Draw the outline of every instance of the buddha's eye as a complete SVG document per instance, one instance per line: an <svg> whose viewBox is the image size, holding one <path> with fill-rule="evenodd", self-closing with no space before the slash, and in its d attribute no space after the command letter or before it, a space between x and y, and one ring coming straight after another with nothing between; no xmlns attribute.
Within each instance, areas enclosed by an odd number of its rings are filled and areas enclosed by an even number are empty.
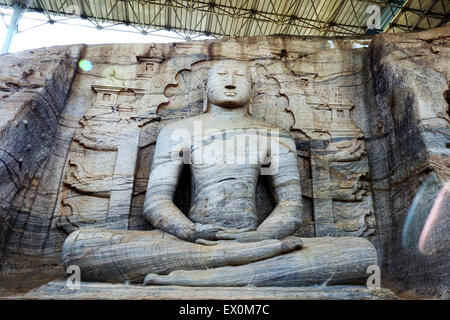
<svg viewBox="0 0 450 320"><path fill-rule="evenodd" d="M228 73L226 71L222 71L217 73L220 75L225 75Z"/></svg>
<svg viewBox="0 0 450 320"><path fill-rule="evenodd" d="M235 75L242 76L246 75L245 74L240 72L236 72Z"/></svg>

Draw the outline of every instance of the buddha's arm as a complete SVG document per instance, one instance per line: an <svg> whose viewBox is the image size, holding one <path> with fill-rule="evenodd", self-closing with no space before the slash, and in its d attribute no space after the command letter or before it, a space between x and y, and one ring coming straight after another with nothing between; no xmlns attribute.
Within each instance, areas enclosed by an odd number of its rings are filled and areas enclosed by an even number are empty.
<svg viewBox="0 0 450 320"><path fill-rule="evenodd" d="M288 133L281 133L278 150L272 150L271 161L274 172L270 177L275 199L277 204L272 212L259 226L256 231L262 233L267 238L276 238L280 239L292 234L302 225L302 196L301 192L299 171L298 167L295 142L290 137Z"/></svg>
<svg viewBox="0 0 450 320"><path fill-rule="evenodd" d="M209 225L195 224L184 215L176 206L173 202L173 198L183 166L183 160L180 156L181 152L188 149L189 145L175 144L172 139L172 130L165 127L160 132L157 142L144 204L144 215L147 221L156 228L169 233L181 239L194 242L197 239L213 239L219 228Z"/></svg>

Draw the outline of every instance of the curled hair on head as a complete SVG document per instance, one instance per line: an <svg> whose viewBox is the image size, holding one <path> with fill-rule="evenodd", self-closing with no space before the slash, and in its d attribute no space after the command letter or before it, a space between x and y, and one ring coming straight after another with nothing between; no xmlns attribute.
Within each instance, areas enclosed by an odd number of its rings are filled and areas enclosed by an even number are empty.
<svg viewBox="0 0 450 320"><path fill-rule="evenodd" d="M250 96L250 100L248 104L247 111L248 115L252 115L253 109L253 91L254 87L253 78L253 69L251 65L249 65L247 61L244 61L232 59L223 59L225 60L220 60L215 63L212 63L211 66L208 71L206 79L203 83L203 113L209 112L209 103L207 95L207 84L208 80L212 73L212 72L216 66L222 63L229 62L233 62L233 61L238 63L247 65L248 69L248 72L252 94Z"/></svg>

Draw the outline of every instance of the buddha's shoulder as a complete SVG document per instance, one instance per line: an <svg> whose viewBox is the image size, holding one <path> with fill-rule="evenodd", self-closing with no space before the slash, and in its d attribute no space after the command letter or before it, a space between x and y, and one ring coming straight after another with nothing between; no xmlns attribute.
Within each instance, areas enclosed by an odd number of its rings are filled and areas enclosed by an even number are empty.
<svg viewBox="0 0 450 320"><path fill-rule="evenodd" d="M255 118L250 118L250 120L248 123L248 127L251 128L257 128L264 129L272 131L277 131L284 134L289 134L289 131L286 129L276 124L272 124L262 120Z"/></svg>
<svg viewBox="0 0 450 320"><path fill-rule="evenodd" d="M161 129L160 134L163 133L168 133L172 132L176 130L186 130L191 131L193 128L195 121L201 120L201 116L194 116L196 117L192 117L171 121L169 122Z"/></svg>

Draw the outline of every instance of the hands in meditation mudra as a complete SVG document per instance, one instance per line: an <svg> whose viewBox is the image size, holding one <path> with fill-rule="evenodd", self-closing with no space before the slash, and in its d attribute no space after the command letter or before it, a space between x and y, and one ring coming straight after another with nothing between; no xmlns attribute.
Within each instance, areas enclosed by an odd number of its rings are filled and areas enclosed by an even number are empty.
<svg viewBox="0 0 450 320"><path fill-rule="evenodd" d="M377 253L372 244L364 238L350 237L299 238L291 235L302 225L302 198L296 148L294 141L288 132L251 117L249 106L252 89L248 65L230 60L216 63L209 71L206 87L205 111L202 115L173 122L163 128L158 137L144 205L144 217L156 229L149 231L131 231L90 229L82 228L69 235L63 246L62 258L64 266L77 265L81 268L81 280L88 281L119 282L127 281L155 285L205 286L297 286L365 283L367 266L377 264ZM259 221L255 204L257 181L263 170L269 177L276 206L264 221ZM185 159L189 160L192 178L191 207L187 216L172 202ZM249 137L249 132L258 137L253 143L234 146L233 139ZM269 143L254 142L263 141L265 136Z"/></svg>

